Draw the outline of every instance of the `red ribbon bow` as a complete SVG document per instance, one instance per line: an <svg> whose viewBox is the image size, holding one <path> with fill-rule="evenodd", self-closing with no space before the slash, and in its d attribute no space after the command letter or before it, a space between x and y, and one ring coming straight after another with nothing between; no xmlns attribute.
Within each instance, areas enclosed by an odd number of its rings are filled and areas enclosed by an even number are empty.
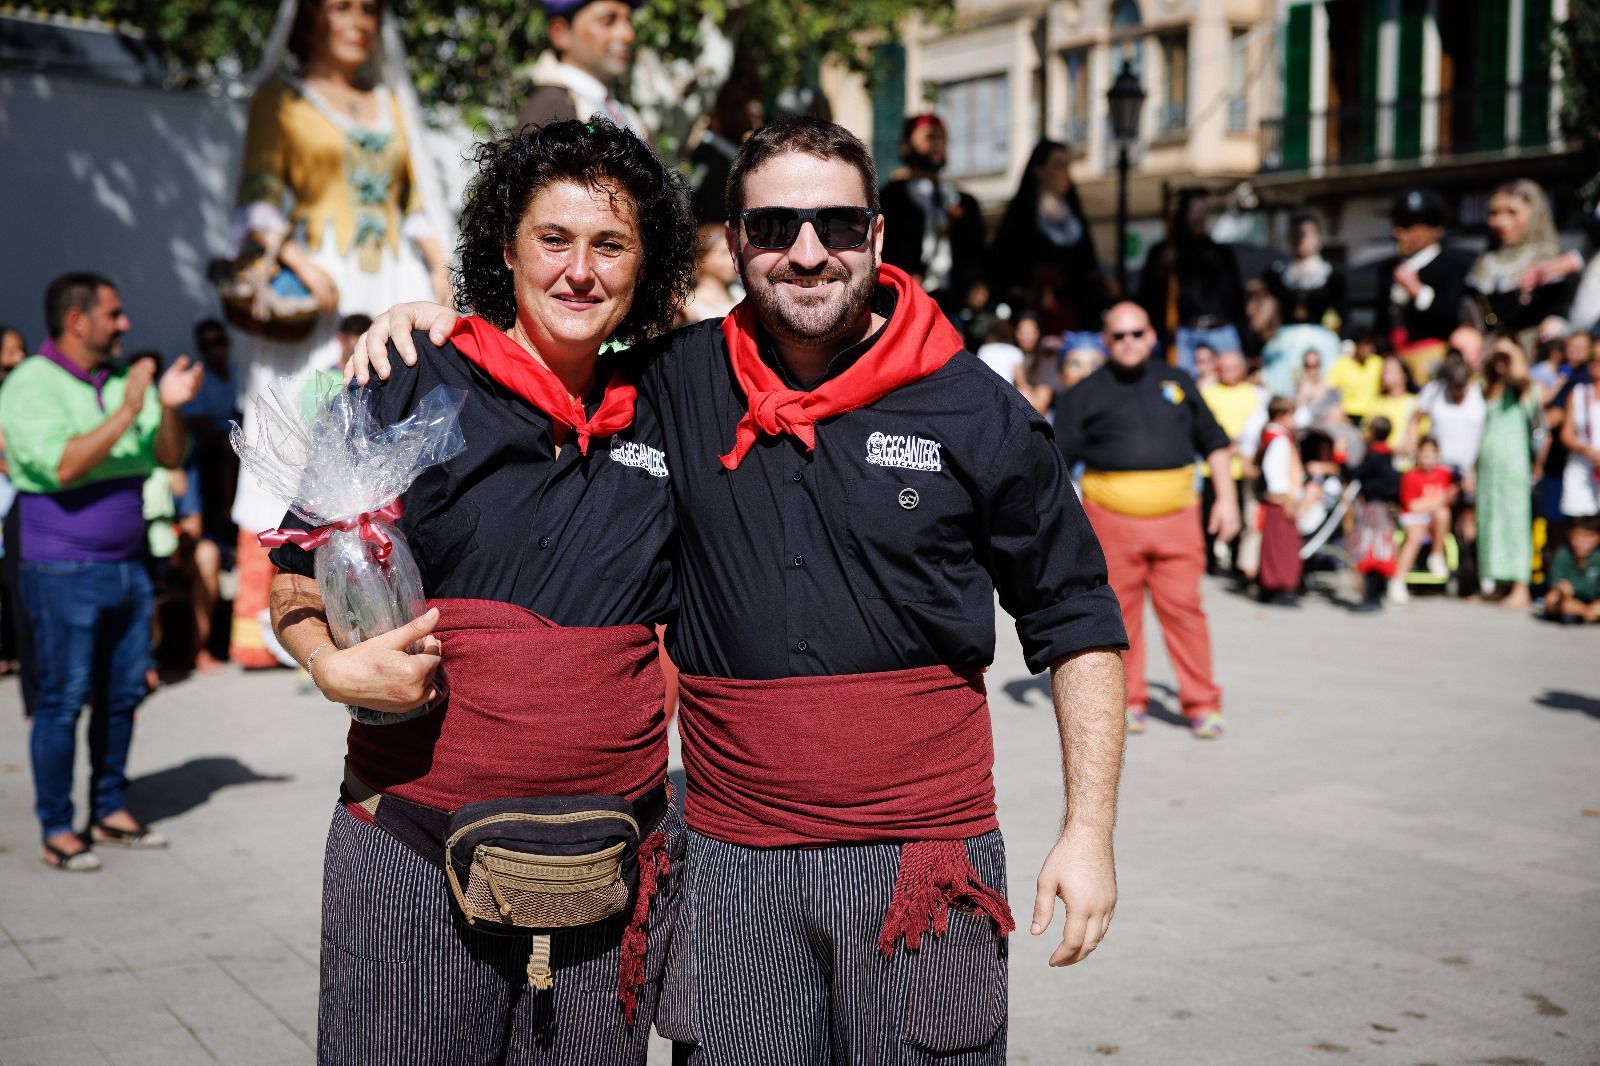
<svg viewBox="0 0 1600 1066"><path fill-rule="evenodd" d="M278 528L261 532L257 538L261 546L270 549L289 543L308 551L316 549L329 541L336 531L358 531L359 537L374 544L373 554L379 562L386 561L392 549L392 538L376 523L394 523L403 515L403 505L398 497L375 511L362 513L352 519L344 520L313 529Z"/></svg>

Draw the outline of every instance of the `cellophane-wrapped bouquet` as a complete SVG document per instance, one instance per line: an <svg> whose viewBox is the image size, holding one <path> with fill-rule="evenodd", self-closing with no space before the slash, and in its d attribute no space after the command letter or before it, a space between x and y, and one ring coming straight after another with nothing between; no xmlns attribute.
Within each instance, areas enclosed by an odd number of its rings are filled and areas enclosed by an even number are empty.
<svg viewBox="0 0 1600 1066"><path fill-rule="evenodd" d="M401 514L400 497L426 468L448 461L465 447L458 418L466 393L439 385L422 398L409 418L384 426L371 415L368 391L340 388L334 378L309 382L280 382L255 407L253 441L235 424L229 438L241 461L266 489L284 498L290 511L313 527L309 530L277 530L261 535L265 544L293 543L314 551L315 576L335 646L345 648L405 624L425 611L425 595L415 558L394 524ZM347 707L354 719L369 724L391 724L426 714L429 706L401 714Z"/></svg>

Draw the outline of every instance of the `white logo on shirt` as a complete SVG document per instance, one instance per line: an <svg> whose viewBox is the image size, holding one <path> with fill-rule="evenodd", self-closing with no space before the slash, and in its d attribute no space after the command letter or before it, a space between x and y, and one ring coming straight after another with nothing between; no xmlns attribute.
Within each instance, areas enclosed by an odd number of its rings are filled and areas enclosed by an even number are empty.
<svg viewBox="0 0 1600 1066"><path fill-rule="evenodd" d="M866 461L873 465L939 473L942 469L941 453L942 445L936 441L911 435L891 435L874 431L867 440Z"/></svg>
<svg viewBox="0 0 1600 1066"><path fill-rule="evenodd" d="M610 446L610 455L612 460L621 464L643 470L655 477L669 477L664 451L636 441L619 440L614 438Z"/></svg>

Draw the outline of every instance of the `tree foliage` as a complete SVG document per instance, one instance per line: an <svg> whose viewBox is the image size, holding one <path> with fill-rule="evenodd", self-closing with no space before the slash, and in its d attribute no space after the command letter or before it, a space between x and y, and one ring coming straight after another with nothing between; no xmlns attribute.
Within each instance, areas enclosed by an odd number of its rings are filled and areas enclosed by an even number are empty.
<svg viewBox="0 0 1600 1066"><path fill-rule="evenodd" d="M832 56L872 79L870 44L887 38L913 13L938 22L951 18L954 0L708 0L650 0L636 17L641 43L687 75L686 95L709 101L727 72L700 68L705 25L715 25L751 63L768 98L788 88L814 83L818 60ZM514 114L527 89L527 71L545 46L545 17L539 0L482 0L463 6L452 0L390 0L389 9L402 17L413 75L424 104L450 108L473 124L493 124ZM238 76L256 68L278 5L272 0L71 0L68 11L141 27L164 47L177 84L205 84Z"/></svg>
<svg viewBox="0 0 1600 1066"><path fill-rule="evenodd" d="M1566 133L1579 144L1581 162L1588 182L1583 190L1584 200L1591 208L1600 206L1600 4L1581 2L1573 5L1571 16L1560 25L1557 36L1557 46L1562 70L1563 124Z"/></svg>

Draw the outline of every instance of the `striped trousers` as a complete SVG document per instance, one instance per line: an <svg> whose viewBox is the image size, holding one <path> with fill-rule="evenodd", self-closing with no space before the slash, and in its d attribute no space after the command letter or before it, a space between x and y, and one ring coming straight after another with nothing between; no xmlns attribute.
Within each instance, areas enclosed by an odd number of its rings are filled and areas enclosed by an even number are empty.
<svg viewBox="0 0 1600 1066"><path fill-rule="evenodd" d="M907 951L902 942L890 958L879 953L877 942L898 869L899 845L881 844L812 848L747 848L690 833L657 1024L660 1035L687 1045L690 1066L920 1066L936 1062L950 1066L1001 1066L1006 1059L1007 945L989 918L951 908L949 930L943 938L924 937L919 951ZM1005 893L1005 862L1002 835L997 831L965 841L973 867L985 884Z"/></svg>
<svg viewBox="0 0 1600 1066"><path fill-rule="evenodd" d="M660 825L667 831L674 870L662 880L650 912L644 984L639 990L634 1026L628 1026L618 999L618 960L626 916L552 935L553 990L538 993L527 986L528 938L494 936L470 930L454 916L444 875L387 832L352 817L341 802L334 814L325 854L317 1062L325 1066L413 1066L425 1063L458 1066L624 1066L644 1063L674 909L683 846L681 814L670 806Z"/></svg>

